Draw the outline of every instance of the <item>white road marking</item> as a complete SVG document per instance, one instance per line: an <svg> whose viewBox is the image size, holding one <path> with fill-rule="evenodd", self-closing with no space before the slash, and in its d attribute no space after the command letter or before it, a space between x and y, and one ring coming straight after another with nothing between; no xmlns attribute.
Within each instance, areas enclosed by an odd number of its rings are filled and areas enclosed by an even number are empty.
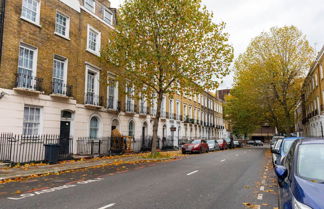
<svg viewBox="0 0 324 209"><path fill-rule="evenodd" d="M104 206L98 209L105 209L113 206L117 203L111 203L111 204Z"/></svg>
<svg viewBox="0 0 324 209"><path fill-rule="evenodd" d="M198 172L200 170L196 170L187 174L189 176Z"/></svg>
<svg viewBox="0 0 324 209"><path fill-rule="evenodd" d="M263 186L261 186L260 189L260 191L264 191L265 187Z"/></svg>
<svg viewBox="0 0 324 209"><path fill-rule="evenodd" d="M92 179L78 182L75 184L67 184L60 186L51 188L38 191L37 191L30 193L21 194L20 196L16 197L9 197L6 199L15 200L20 200L26 198L32 197L36 195L40 195L45 193L49 193L59 191L65 189L67 189L78 186L79 185L83 185L91 183L96 182L103 180L103 178L95 178L97 179Z"/></svg>
<svg viewBox="0 0 324 209"><path fill-rule="evenodd" d="M234 155L237 157L240 155L238 154Z"/></svg>
<svg viewBox="0 0 324 209"><path fill-rule="evenodd" d="M263 194L258 194L257 198L258 200L262 200L263 198Z"/></svg>
<svg viewBox="0 0 324 209"><path fill-rule="evenodd" d="M223 160L220 161L222 162L227 161L225 160L227 159L223 159Z"/></svg>
<svg viewBox="0 0 324 209"><path fill-rule="evenodd" d="M254 209L261 209L261 206L260 205L256 205L255 204Z"/></svg>

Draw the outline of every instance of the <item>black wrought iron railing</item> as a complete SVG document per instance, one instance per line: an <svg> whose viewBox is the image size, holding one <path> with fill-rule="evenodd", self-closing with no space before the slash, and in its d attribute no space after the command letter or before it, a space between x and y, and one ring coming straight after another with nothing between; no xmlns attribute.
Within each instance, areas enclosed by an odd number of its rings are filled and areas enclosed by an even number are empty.
<svg viewBox="0 0 324 209"><path fill-rule="evenodd" d="M85 104L88 105L99 106L103 106L102 103L102 97L92 92L87 92L85 95Z"/></svg>
<svg viewBox="0 0 324 209"><path fill-rule="evenodd" d="M16 164L17 163L23 163L40 162L45 161L45 145L59 145L58 156L58 160L64 160L72 158L73 148L73 142L72 138L61 138L57 135L33 135L31 136L8 133L0 133L0 161Z"/></svg>
<svg viewBox="0 0 324 209"><path fill-rule="evenodd" d="M43 81L43 79L42 78L34 77L34 76L22 73L17 73L16 76L16 82L15 87L18 88L22 88L37 91L43 91L43 85L42 87Z"/></svg>
<svg viewBox="0 0 324 209"><path fill-rule="evenodd" d="M67 85L64 81L57 79L53 79L52 82L52 93L55 94L63 95L65 96L72 97L72 87L73 89L72 85Z"/></svg>

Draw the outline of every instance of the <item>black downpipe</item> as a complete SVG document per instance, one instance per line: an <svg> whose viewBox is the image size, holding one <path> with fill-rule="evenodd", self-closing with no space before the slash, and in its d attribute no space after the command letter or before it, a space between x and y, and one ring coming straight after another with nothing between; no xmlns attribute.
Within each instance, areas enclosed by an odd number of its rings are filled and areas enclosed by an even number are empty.
<svg viewBox="0 0 324 209"><path fill-rule="evenodd" d="M0 11L0 64L1 62L2 54L3 48L2 50L3 43L4 27L5 14L6 0L1 0Z"/></svg>

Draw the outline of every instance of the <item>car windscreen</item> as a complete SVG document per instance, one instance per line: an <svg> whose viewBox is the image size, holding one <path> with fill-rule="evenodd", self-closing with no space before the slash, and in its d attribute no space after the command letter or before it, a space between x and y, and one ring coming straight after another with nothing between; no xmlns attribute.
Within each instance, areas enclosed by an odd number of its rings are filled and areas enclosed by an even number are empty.
<svg viewBox="0 0 324 209"><path fill-rule="evenodd" d="M294 141L295 140L284 140L283 143L283 150L284 154L288 153L289 150L291 146Z"/></svg>
<svg viewBox="0 0 324 209"><path fill-rule="evenodd" d="M194 140L190 143L193 144L200 144L201 142L201 140Z"/></svg>
<svg viewBox="0 0 324 209"><path fill-rule="evenodd" d="M297 173L300 177L308 179L314 182L319 182L323 183L324 181L324 144L308 144L304 145L300 145L299 147L297 163Z"/></svg>
<svg viewBox="0 0 324 209"><path fill-rule="evenodd" d="M210 144L215 144L215 141L213 140L208 140L207 143Z"/></svg>
<svg viewBox="0 0 324 209"><path fill-rule="evenodd" d="M279 139L276 144L275 146L275 150L279 150L279 149L281 145L283 140L281 139Z"/></svg>

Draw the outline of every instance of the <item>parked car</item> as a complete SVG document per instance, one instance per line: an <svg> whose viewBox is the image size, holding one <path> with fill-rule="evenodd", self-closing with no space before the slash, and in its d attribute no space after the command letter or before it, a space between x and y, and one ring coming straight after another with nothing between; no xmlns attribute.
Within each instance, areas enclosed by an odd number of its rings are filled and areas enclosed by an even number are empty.
<svg viewBox="0 0 324 209"><path fill-rule="evenodd" d="M239 141L234 141L233 144L234 142L234 146L235 148L242 147L242 143Z"/></svg>
<svg viewBox="0 0 324 209"><path fill-rule="evenodd" d="M278 140L281 139L281 140L285 137L283 136L273 136L271 141L270 142L271 148L274 148L275 145Z"/></svg>
<svg viewBox="0 0 324 209"><path fill-rule="evenodd" d="M207 143L209 147L209 151L213 151L220 150L220 148L216 140L207 140Z"/></svg>
<svg viewBox="0 0 324 209"><path fill-rule="evenodd" d="M286 137L288 138L284 138L278 150L276 149L272 151L272 152L276 154L276 161L275 159L274 164L279 165L283 164L282 163L283 158L286 156L290 148L290 147L295 140L302 139L302 137Z"/></svg>
<svg viewBox="0 0 324 209"><path fill-rule="evenodd" d="M263 146L263 142L260 140L255 140L254 142L254 146Z"/></svg>
<svg viewBox="0 0 324 209"><path fill-rule="evenodd" d="M231 143L231 138L227 137L226 139L225 137L225 140L227 144L227 148L231 148L230 149L234 148L234 144Z"/></svg>
<svg viewBox="0 0 324 209"><path fill-rule="evenodd" d="M275 172L280 180L279 197L279 208L284 209L324 209L324 200L323 196L324 190L324 139L303 139L305 140L298 139L293 142L289 151L283 162L283 165L276 165Z"/></svg>
<svg viewBox="0 0 324 209"><path fill-rule="evenodd" d="M278 153L277 155L277 150L279 150L282 142L283 140L283 138L279 139L278 139L271 149L272 155L272 162L274 166L275 164L276 160L277 162Z"/></svg>
<svg viewBox="0 0 324 209"><path fill-rule="evenodd" d="M228 149L228 145L226 141L224 139L220 139L218 140L217 141L217 142L221 150L223 150Z"/></svg>
<svg viewBox="0 0 324 209"><path fill-rule="evenodd" d="M246 142L248 143L246 144L250 145L254 145L256 143L254 141L250 140Z"/></svg>
<svg viewBox="0 0 324 209"><path fill-rule="evenodd" d="M182 153L184 154L189 152L190 153L199 153L208 152L209 150L209 148L207 142L204 140L192 140L192 141L188 143L183 145L182 148Z"/></svg>

